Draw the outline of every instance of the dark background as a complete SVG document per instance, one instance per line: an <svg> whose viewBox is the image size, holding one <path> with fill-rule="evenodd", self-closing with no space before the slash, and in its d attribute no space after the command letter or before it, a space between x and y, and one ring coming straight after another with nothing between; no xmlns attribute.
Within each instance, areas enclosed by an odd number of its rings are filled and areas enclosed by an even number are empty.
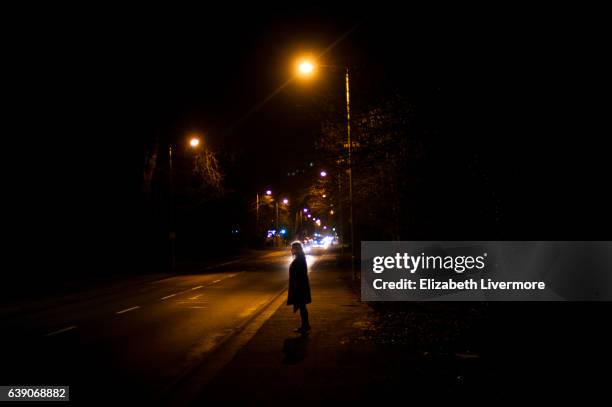
<svg viewBox="0 0 612 407"><path fill-rule="evenodd" d="M165 13L161 10L47 10L14 13L15 21L6 31L8 129L5 133L5 170L11 241L17 243L18 259L79 268L94 257L108 265L131 258L139 241L137 217L144 145L154 136L173 143L192 130L204 132L207 144L221 153L227 183L237 201L269 186L284 185L287 170L313 159L313 140L320 126L317 120L317 92L342 92L329 80L309 90L290 85L260 107L254 108L288 78L289 61L301 49L323 49L353 27L354 31L329 52L328 61L355 67L353 103L381 94L396 92L409 98L430 135L426 163L429 180L414 211L435 208L415 236L454 239L590 240L608 238L610 200L606 191L609 166L602 115L605 109L604 27L594 13L571 10L490 10L486 17L471 9L438 11L395 8L366 9L334 7L289 10L242 7L235 9L207 9ZM223 217L241 220L244 202L237 202ZM494 220L480 218L484 206L496 213Z"/></svg>
<svg viewBox="0 0 612 407"><path fill-rule="evenodd" d="M179 143L192 130L205 134L205 143L220 154L229 194L204 212L212 233L246 223L250 215L246 210L255 192L269 187L286 191L296 187L285 177L287 171L317 160L313 144L320 127L320 99L342 94L342 81L330 76L308 87L293 83L262 104L289 76L294 55L304 49L322 50L352 29L325 57L327 63L352 66L354 109L382 95L401 94L414 106L428 152L420 169L426 175L421 190L406 192L403 210L418 222L402 226L404 239L593 240L609 238L610 200L607 190L609 163L604 123L606 107L605 28L595 12L572 10L488 10L486 17L477 10L425 10L403 8L315 7L293 10L239 6L235 9L207 8L178 12L152 9L66 9L14 10L5 32L5 91L4 172L8 251L19 266L12 277L34 273L46 276L49 266L68 273L101 272L120 264L128 270L150 267L148 247L144 234L140 189L145 148L155 136L161 139L160 166L164 166L163 143ZM165 233L163 208L157 215L157 235ZM377 238L358 231L358 238Z"/></svg>
<svg viewBox="0 0 612 407"><path fill-rule="evenodd" d="M162 208L152 226L142 214L140 187L145 147L155 135L165 142L177 143L190 131L203 131L207 144L220 153L230 194L199 212L213 235L248 221L247 207L255 192L270 187L291 191L286 172L315 158L314 139L319 129L318 96L342 92L341 83L323 82L310 90L290 85L259 108L255 108L289 78L288 65L295 51L324 48L354 27L354 31L327 54L331 63L354 66L354 104L397 92L416 106L421 134L427 135L427 155L421 167L426 181L402 210L423 221L402 226L403 236L415 239L456 240L610 240L609 154L607 116L609 104L608 30L599 11L554 8L422 10L396 7L362 8L354 5L294 10L237 5L227 9L202 8L177 12L163 9L50 8L6 11L3 32L3 95L5 100L3 142L4 253L3 284L9 291L25 284L45 284L73 276L145 272L159 265L155 245L146 239L150 226L161 240L166 228ZM601 380L590 369L596 360L610 360L602 328L609 313L607 304L493 304L488 322L493 342L502 344L489 355L501 366L509 362L514 368L501 373L537 387L546 376L551 384L572 382L579 370L592 385ZM203 239L227 246L235 243L223 238ZM521 364L529 364L540 361L525 373ZM359 238L372 238L366 231L357 231Z"/></svg>

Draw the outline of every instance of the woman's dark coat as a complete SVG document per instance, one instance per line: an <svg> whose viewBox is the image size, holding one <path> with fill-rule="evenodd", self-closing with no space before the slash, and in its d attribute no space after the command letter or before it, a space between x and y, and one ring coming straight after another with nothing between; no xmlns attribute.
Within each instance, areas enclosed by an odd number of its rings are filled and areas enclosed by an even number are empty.
<svg viewBox="0 0 612 407"><path fill-rule="evenodd" d="M292 262L289 268L289 281L287 305L298 305L311 303L311 295L308 276L306 259L304 255L297 255Z"/></svg>

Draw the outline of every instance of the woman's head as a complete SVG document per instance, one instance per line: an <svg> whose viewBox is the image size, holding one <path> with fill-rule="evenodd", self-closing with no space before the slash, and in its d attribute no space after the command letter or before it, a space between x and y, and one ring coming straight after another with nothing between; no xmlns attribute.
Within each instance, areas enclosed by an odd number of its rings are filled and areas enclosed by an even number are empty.
<svg viewBox="0 0 612 407"><path fill-rule="evenodd" d="M296 241L291 244L291 251L292 255L296 256L299 255L304 255L304 254L303 248L301 242L297 241Z"/></svg>

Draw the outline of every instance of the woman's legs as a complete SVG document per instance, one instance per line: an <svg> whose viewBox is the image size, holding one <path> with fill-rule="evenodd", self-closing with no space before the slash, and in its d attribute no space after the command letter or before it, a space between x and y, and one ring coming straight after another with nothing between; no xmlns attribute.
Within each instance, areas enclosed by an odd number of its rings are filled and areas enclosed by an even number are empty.
<svg viewBox="0 0 612 407"><path fill-rule="evenodd" d="M310 327L308 316L308 312L306 306L306 304L302 304L299 306L301 321L301 328L304 329L309 329Z"/></svg>

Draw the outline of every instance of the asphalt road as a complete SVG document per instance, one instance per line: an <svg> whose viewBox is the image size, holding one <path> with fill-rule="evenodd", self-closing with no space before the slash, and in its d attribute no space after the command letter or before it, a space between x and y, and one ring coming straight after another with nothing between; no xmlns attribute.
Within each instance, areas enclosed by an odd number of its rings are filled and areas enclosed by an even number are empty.
<svg viewBox="0 0 612 407"><path fill-rule="evenodd" d="M129 398L142 401L155 400L171 389L176 380L202 361L207 354L215 351L218 344L239 330L242 325L273 301L286 286L290 256L287 250L264 253L256 257L238 258L197 274L175 276L159 280L128 282L120 286L100 288L71 299L58 298L41 309L15 313L2 317L2 363L0 385L71 385L71 400L85 401ZM312 266L318 257L308 256Z"/></svg>

